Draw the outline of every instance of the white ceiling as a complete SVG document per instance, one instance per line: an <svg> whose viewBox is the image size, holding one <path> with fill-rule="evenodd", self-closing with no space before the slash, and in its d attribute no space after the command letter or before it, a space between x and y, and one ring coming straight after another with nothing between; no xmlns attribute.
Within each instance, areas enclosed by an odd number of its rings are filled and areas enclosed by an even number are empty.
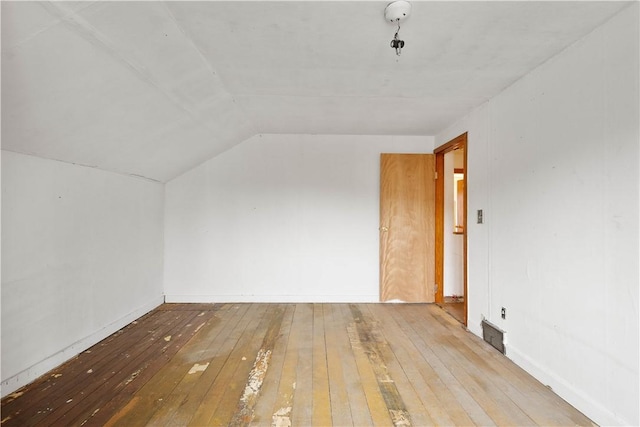
<svg viewBox="0 0 640 427"><path fill-rule="evenodd" d="M629 3L604 1L538 2L446 2L414 1L410 18L402 26L399 37L407 42L399 58L389 46L396 28L383 20L386 1L316 1L74 2L2 2L2 148L165 182L257 133L412 135L435 134L601 24Z"/></svg>

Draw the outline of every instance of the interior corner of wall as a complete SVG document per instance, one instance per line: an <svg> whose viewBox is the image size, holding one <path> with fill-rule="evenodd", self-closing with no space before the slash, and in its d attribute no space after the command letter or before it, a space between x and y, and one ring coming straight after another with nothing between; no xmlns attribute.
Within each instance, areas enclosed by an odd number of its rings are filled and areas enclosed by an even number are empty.
<svg viewBox="0 0 640 427"><path fill-rule="evenodd" d="M161 305L164 301L164 294L153 299L139 308L103 327L99 330L81 339L30 367L8 378L3 378L0 384L0 397L4 397L11 393L32 382L41 376L94 345L115 332Z"/></svg>

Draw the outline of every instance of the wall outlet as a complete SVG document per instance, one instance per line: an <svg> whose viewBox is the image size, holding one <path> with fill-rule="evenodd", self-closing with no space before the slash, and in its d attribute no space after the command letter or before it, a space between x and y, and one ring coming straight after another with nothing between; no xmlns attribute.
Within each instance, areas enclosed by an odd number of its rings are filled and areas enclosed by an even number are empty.
<svg viewBox="0 0 640 427"><path fill-rule="evenodd" d="M506 319L506 309L507 308L503 307L501 309L501 315L502 319Z"/></svg>

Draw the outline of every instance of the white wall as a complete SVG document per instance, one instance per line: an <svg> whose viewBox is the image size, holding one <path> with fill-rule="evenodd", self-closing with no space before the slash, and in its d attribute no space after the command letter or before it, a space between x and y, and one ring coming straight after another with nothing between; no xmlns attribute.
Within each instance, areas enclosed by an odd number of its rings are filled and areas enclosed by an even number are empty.
<svg viewBox="0 0 640 427"><path fill-rule="evenodd" d="M2 151L2 278L1 298L2 338L2 396L26 384L163 302L162 278L163 246L163 185L89 168Z"/></svg>
<svg viewBox="0 0 640 427"><path fill-rule="evenodd" d="M469 328L478 335L483 316L507 331L507 355L601 425L639 425L638 361L639 239L639 133L638 36L639 9L637 2L610 21L503 92L436 137L436 146L468 130L468 187L469 217L475 218L476 209L484 209L485 225L469 221ZM505 321L500 318L500 307L508 309Z"/></svg>
<svg viewBox="0 0 640 427"><path fill-rule="evenodd" d="M379 158L381 152L433 152L433 137L423 137L281 135L257 135L166 185L165 270L166 301L308 301L331 302L379 301Z"/></svg>

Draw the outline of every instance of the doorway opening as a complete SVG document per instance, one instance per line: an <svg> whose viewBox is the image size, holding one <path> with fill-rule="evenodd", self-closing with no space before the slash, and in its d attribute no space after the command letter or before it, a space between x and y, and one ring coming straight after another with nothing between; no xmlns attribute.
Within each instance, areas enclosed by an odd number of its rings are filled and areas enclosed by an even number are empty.
<svg viewBox="0 0 640 427"><path fill-rule="evenodd" d="M467 181L467 134L465 133L441 146L435 149L437 178L436 187L436 264L435 268L436 290L435 301L461 323L467 326Z"/></svg>

